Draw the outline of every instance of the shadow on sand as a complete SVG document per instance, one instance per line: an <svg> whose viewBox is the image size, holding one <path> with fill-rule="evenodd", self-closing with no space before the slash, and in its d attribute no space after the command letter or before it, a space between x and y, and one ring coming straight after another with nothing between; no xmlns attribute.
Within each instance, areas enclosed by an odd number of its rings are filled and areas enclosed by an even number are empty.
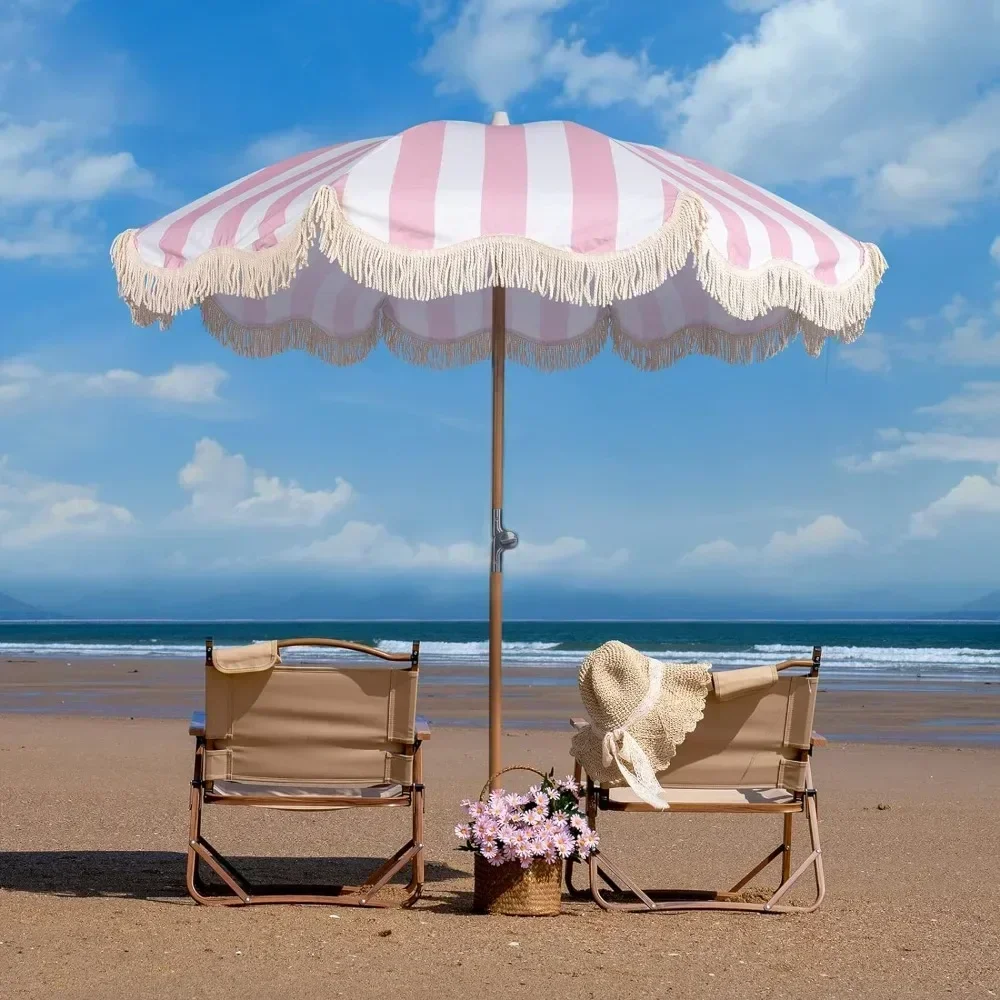
<svg viewBox="0 0 1000 1000"><path fill-rule="evenodd" d="M178 852L130 851L39 851L35 852L0 852L0 890L45 894L69 897L112 897L171 902L188 899L184 881L185 855ZM382 862L382 858L357 857L349 858L297 857L293 858L235 857L231 860L250 877L274 883L345 882L360 881ZM428 861L424 867L427 884L468 877L466 873L447 865ZM405 869L395 881L407 882L409 874Z"/></svg>

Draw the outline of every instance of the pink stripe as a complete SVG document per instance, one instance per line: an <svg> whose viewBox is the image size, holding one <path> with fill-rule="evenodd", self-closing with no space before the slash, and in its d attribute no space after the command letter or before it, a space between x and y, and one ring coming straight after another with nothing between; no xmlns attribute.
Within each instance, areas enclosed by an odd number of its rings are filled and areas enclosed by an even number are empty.
<svg viewBox="0 0 1000 1000"><path fill-rule="evenodd" d="M769 208L773 212L791 221L810 235L814 244L818 261L813 274L820 280L832 285L837 283L836 268L840 258L836 245L830 236L806 218L793 211L789 207L737 177L702 162L684 157L689 161L711 175L717 177L741 191L754 201ZM860 244L848 236L861 252ZM791 251L787 256L791 260Z"/></svg>
<svg viewBox="0 0 1000 1000"><path fill-rule="evenodd" d="M231 246L234 242L244 218L252 208L281 191L287 191L285 195L275 201L274 206L280 206L283 198L289 194L293 197L312 186L319 186L323 177L335 171L343 165L352 162L358 150L354 150L335 157L295 175L283 177L265 189L254 193L227 209L218 221L213 232L210 247ZM273 206L269 206L265 212L261 225L270 217ZM370 149L370 144L361 151L362 155ZM288 188L289 183L296 185Z"/></svg>
<svg viewBox="0 0 1000 1000"><path fill-rule="evenodd" d="M667 221L671 217L675 209L679 196L680 190L677 184L665 178L662 182L663 191L664 209L663 221Z"/></svg>
<svg viewBox="0 0 1000 1000"><path fill-rule="evenodd" d="M723 197L734 201L744 210L748 212L761 222L768 235L770 254L773 258L790 260L794 259L793 245L790 233L783 225L751 203L746 201L690 171L672 160L665 160L671 169L692 182L703 186ZM713 176L718 176L721 180L731 182L738 179L721 171L718 175L713 172ZM679 159L698 165L698 161L694 161L680 156Z"/></svg>
<svg viewBox="0 0 1000 1000"><path fill-rule="evenodd" d="M640 320L640 329L632 334L638 339L644 341L653 341L661 338L671 331L666 331L658 298L662 289L658 289L653 292L640 296L637 301Z"/></svg>
<svg viewBox="0 0 1000 1000"><path fill-rule="evenodd" d="M428 339L439 342L450 342L456 340L455 302L453 298L433 299L427 303Z"/></svg>
<svg viewBox="0 0 1000 1000"><path fill-rule="evenodd" d="M525 235L527 219L528 171L525 130L523 126L487 126L485 132L485 156L481 216L481 231L483 235L499 234Z"/></svg>
<svg viewBox="0 0 1000 1000"><path fill-rule="evenodd" d="M716 208L722 218L727 234L726 255L732 265L747 269L750 261L750 246L745 224L737 211L725 201L703 190L697 190L697 194ZM631 148L662 171L668 174L675 183L678 174L684 178L685 174L653 148L630 145ZM715 189L706 181L695 181L710 192Z"/></svg>
<svg viewBox="0 0 1000 1000"><path fill-rule="evenodd" d="M337 294L334 302L332 316L332 329L337 336L348 336L358 332L356 325L355 315L357 303L362 293L362 287L352 280L348 279L344 286Z"/></svg>
<svg viewBox="0 0 1000 1000"><path fill-rule="evenodd" d="M584 253L612 251L616 249L618 214L618 198L617 179L611 152L611 141L606 136L571 122L564 122L568 150L573 191L573 212L571 250Z"/></svg>
<svg viewBox="0 0 1000 1000"><path fill-rule="evenodd" d="M299 165L328 153L335 145L295 156L280 163L256 172L236 185L193 209L170 224L157 245L167 258L181 255L185 244L193 226L200 218L231 199L255 188L273 178L289 172ZM170 266L169 262L164 266Z"/></svg>
<svg viewBox="0 0 1000 1000"><path fill-rule="evenodd" d="M290 316L294 318L308 319L315 323L314 311L317 297L320 290L333 271L333 267L324 261L305 268L297 274L290 288Z"/></svg>
<svg viewBox="0 0 1000 1000"><path fill-rule="evenodd" d="M371 150L375 144L372 143L330 164L328 169L321 174L289 190L274 202L267 210L258 228L259 238L253 243L253 249L258 250L275 245L278 241L275 235L276 231L287 223L287 208L298 196L311 187L320 187L326 178L333 174L346 173L357 161ZM238 230L238 222L229 241L232 242ZM215 241L213 245L222 245Z"/></svg>
<svg viewBox="0 0 1000 1000"><path fill-rule="evenodd" d="M402 132L399 156L390 190L389 207L389 243L405 246L410 249L433 249L434 243L435 202L443 152L446 122L431 122Z"/></svg>
<svg viewBox="0 0 1000 1000"><path fill-rule="evenodd" d="M258 326L264 326L268 324L267 305L267 299L262 298L258 299L241 298L237 301L243 302L243 312L242 323L245 325Z"/></svg>
<svg viewBox="0 0 1000 1000"><path fill-rule="evenodd" d="M540 297L540 315L539 338L543 344L565 344L569 338L569 323L570 305L562 302L557 302L546 297Z"/></svg>

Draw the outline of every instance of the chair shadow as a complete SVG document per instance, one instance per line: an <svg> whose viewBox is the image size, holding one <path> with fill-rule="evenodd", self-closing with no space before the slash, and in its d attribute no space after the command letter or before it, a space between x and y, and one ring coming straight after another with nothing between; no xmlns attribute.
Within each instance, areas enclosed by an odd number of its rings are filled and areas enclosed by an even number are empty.
<svg viewBox="0 0 1000 1000"><path fill-rule="evenodd" d="M0 890L82 898L107 897L177 903L188 898L184 877L186 856L179 852L133 851L27 851L23 852L0 852ZM346 884L363 881L384 859L365 857L340 858L235 856L230 859L238 869L252 879L276 884L309 882ZM466 873L445 864L427 861L425 865L425 881L431 883L466 877ZM406 869L394 881L407 881Z"/></svg>

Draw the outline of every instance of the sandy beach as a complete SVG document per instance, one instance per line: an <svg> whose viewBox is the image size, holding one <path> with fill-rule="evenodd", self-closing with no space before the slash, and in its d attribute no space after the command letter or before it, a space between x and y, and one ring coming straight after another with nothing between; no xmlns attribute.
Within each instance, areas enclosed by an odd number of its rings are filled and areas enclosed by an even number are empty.
<svg viewBox="0 0 1000 1000"><path fill-rule="evenodd" d="M204 666L196 659L123 657L116 660L84 657L60 660L27 657L0 659L0 712L145 718L189 718L191 712L202 707ZM817 728L837 742L887 742L957 746L1000 746L1000 683L889 682L856 686L823 681L817 706ZM562 729L570 716L581 714L575 667L547 667L542 670L514 665L505 669L505 719L508 729ZM472 728L485 725L486 681L484 668L428 663L421 665L420 712L434 723Z"/></svg>
<svg viewBox="0 0 1000 1000"><path fill-rule="evenodd" d="M779 917L739 914L606 915L592 905L567 901L559 919L488 918L471 915L471 856L453 849L458 800L476 793L484 778L485 732L447 723L483 713L477 690L435 681L423 685L422 711L436 720L426 751L428 880L424 897L412 911L370 911L320 906L221 910L198 907L187 898L181 881L192 743L176 713L200 696L200 666L188 664L184 673L162 662L4 663L0 703L8 711L26 677L42 692L31 710L0 716L0 992L5 997L274 997L375 997L397 988L443 997L467 996L490 981L514 997L907 997L988 996L1000 994L1000 828L1000 749L975 743L996 722L998 701L967 695L829 691L820 698L821 729L866 730L872 740L916 733L910 744L833 742L815 758L830 895L816 915ZM403 814L294 815L215 809L207 818L208 835L260 877L298 879L310 877L348 878L365 860L396 848L406 823ZM709 886L730 883L779 837L774 819L678 816L612 818L601 825L607 851L626 857L653 882ZM569 770L568 733L551 720L577 710L575 690L551 688L529 695L514 682L509 700L505 760ZM68 713L86 703L100 707L99 716ZM954 730L928 722L968 719Z"/></svg>

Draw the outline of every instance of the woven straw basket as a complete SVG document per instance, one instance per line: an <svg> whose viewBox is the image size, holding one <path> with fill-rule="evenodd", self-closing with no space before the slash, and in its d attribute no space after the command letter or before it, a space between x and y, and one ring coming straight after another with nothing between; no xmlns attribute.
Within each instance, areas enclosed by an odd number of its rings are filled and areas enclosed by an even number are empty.
<svg viewBox="0 0 1000 1000"><path fill-rule="evenodd" d="M562 862L551 863L538 859L528 869L522 868L519 862L509 862L496 866L492 865L477 853L475 857L473 910L477 913L523 916L550 916L559 914L561 907ZM523 770L545 777L543 773L529 767L512 766L504 769L492 777L480 794L481 801L495 779L508 771Z"/></svg>

